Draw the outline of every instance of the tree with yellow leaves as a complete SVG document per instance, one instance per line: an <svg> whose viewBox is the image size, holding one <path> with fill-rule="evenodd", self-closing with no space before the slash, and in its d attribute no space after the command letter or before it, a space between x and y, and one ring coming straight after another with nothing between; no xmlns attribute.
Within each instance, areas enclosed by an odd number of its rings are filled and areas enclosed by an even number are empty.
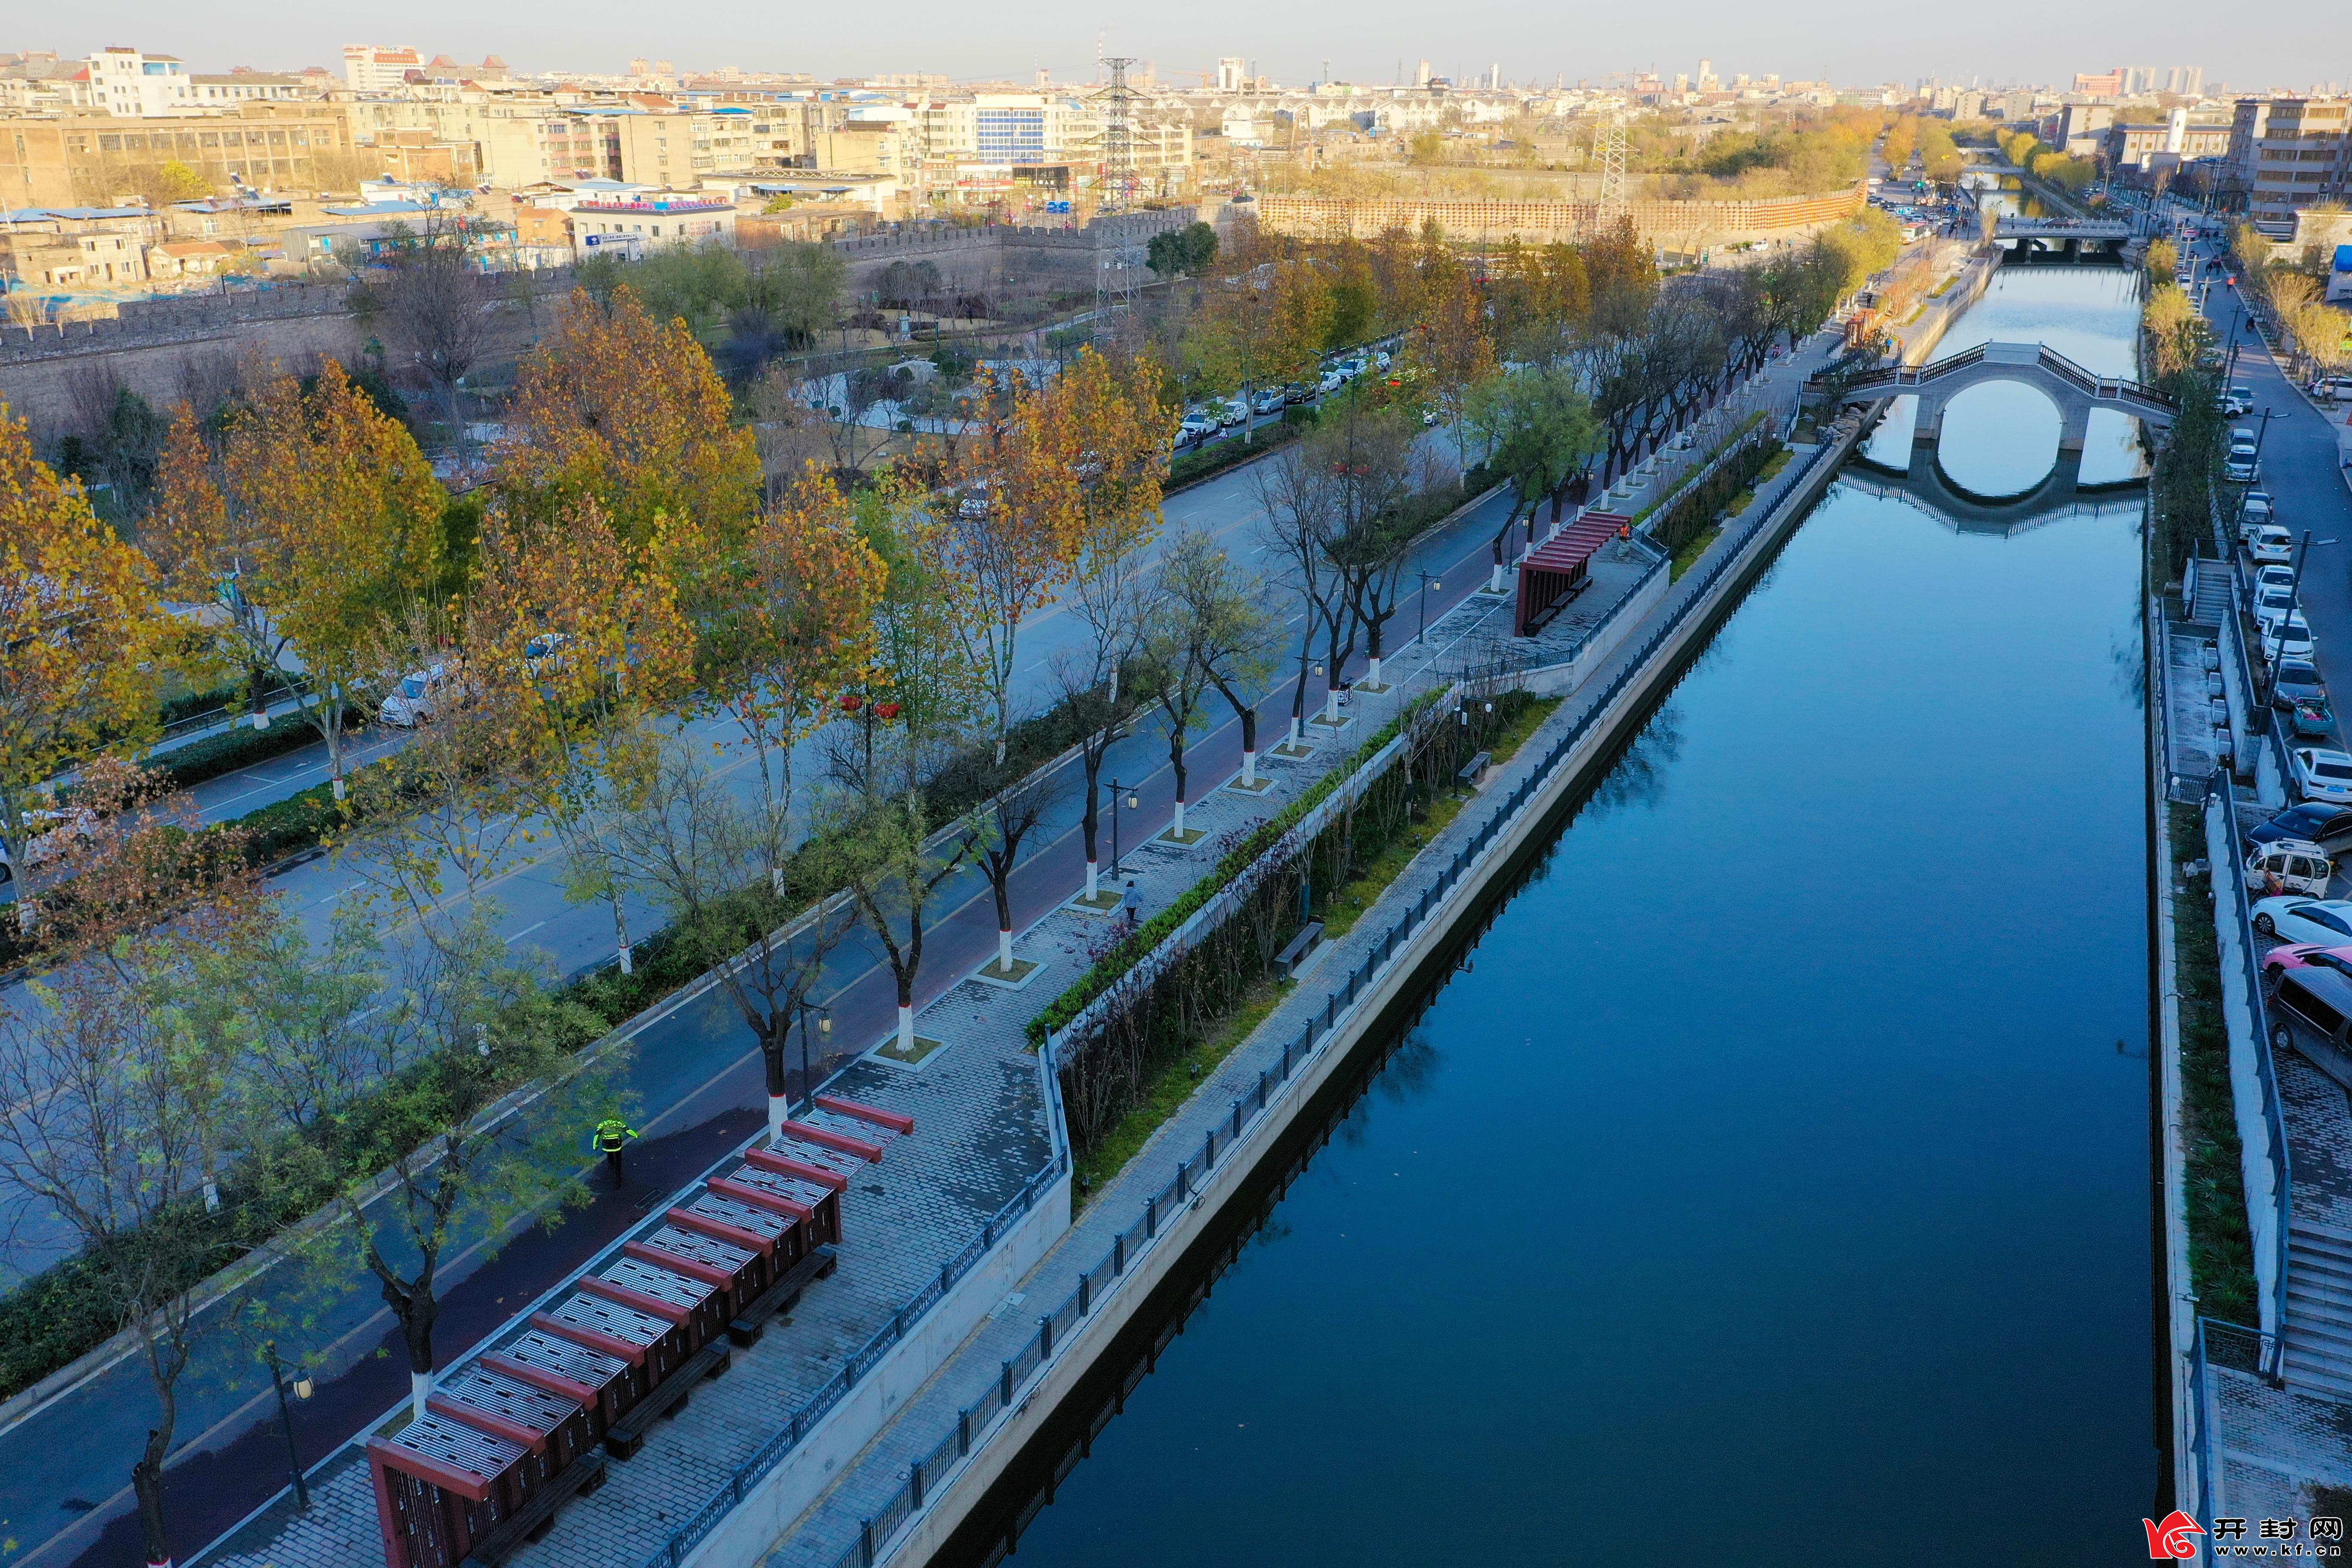
<svg viewBox="0 0 2352 1568"><path fill-rule="evenodd" d="M790 1103L786 1048L791 1026L855 916L812 885L793 855L805 813L793 766L795 747L835 716L841 693L865 686L878 656L875 613L885 590L887 568L864 538L853 510L826 474L813 462L753 527L738 562L739 578L722 612L705 624L699 646L700 685L708 700L734 720L740 734L725 750L740 756L752 775L748 792L727 779L705 745L677 738L650 756L625 795L635 807L619 817L610 837L625 882L651 893L683 925L714 924L750 877L769 897L741 952L719 971L720 984L761 1047L772 1132L780 1132ZM795 922L790 915L807 902L817 906L814 920Z"/></svg>
<svg viewBox="0 0 2352 1568"><path fill-rule="evenodd" d="M0 409L0 851L17 881L17 921L23 931L35 926L43 862L56 859L36 845L58 827L56 821L37 815L56 773L95 747L137 743L152 728L155 716L153 659L169 625L154 597L148 563L96 516L80 487L36 459L25 425Z"/></svg>
<svg viewBox="0 0 2352 1568"><path fill-rule="evenodd" d="M762 492L761 467L754 431L733 423L730 396L703 348L682 320L656 321L625 284L601 304L583 290L573 292L551 335L522 363L508 418L509 437L497 450L499 502L514 519L550 520L579 499L593 499L622 542L635 550L648 546L667 518L690 522L696 537L721 554L730 552L751 524Z"/></svg>
<svg viewBox="0 0 2352 1568"><path fill-rule="evenodd" d="M482 569L472 598L473 624L468 668L475 700L492 704L526 742L525 786L534 805L570 853L573 897L605 900L613 913L622 973L633 973L633 955L618 868L599 830L606 809L631 810L655 744L646 721L688 690L693 677L694 637L677 603L677 566L704 548L687 528L663 518L643 546L626 541L593 499L583 497L541 523L494 515L482 541Z"/></svg>
<svg viewBox="0 0 2352 1568"><path fill-rule="evenodd" d="M273 680L295 690L302 717L325 741L335 798L345 797L345 740L354 716L378 702L410 657L402 631L439 578L446 495L411 436L329 361L308 393L292 375L278 375L229 417L214 447L185 405L178 412L164 452L157 510L143 535L173 595L202 606L219 657L250 674L257 704ZM266 709L256 708L257 728L267 723Z"/></svg>

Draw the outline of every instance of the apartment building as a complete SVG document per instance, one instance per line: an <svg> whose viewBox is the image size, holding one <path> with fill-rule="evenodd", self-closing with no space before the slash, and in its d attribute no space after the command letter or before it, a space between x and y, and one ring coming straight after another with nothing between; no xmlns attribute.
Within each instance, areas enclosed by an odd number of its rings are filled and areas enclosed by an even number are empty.
<svg viewBox="0 0 2352 1568"><path fill-rule="evenodd" d="M122 118L160 117L201 112L194 80L180 59L169 55L148 56L134 48L110 46L88 57L86 106Z"/></svg>
<svg viewBox="0 0 2352 1568"><path fill-rule="evenodd" d="M572 206L568 215L577 257L583 259L597 255L616 255L636 260L653 250L734 242L736 212L732 201L706 195L636 193L582 201Z"/></svg>
<svg viewBox="0 0 2352 1568"><path fill-rule="evenodd" d="M293 101L322 97L320 88L301 76L272 74L243 69L226 74L200 74L190 77L195 107L202 111L216 111L245 101Z"/></svg>
<svg viewBox="0 0 2352 1568"><path fill-rule="evenodd" d="M2352 195L2352 99L2283 98L2264 100L2249 99L2237 101L2228 156L2236 185L2244 194L2250 216L2257 223L2273 226L2293 224L2296 212L2326 200L2343 201Z"/></svg>

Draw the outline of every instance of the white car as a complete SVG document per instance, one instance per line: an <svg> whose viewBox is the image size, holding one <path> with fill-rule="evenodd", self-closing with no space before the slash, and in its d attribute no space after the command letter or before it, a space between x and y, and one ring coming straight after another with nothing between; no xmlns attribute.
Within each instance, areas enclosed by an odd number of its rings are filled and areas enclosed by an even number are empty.
<svg viewBox="0 0 2352 1568"><path fill-rule="evenodd" d="M2279 894L2325 900L2333 871L2332 862L2322 847L2302 840L2275 840L2255 846L2244 862L2245 887L2252 893L2275 887Z"/></svg>
<svg viewBox="0 0 2352 1568"><path fill-rule="evenodd" d="M2287 564L2292 563L2294 552L2294 538L2284 527L2274 524L2265 524L2255 530L2249 542L2250 554L2255 563L2264 564L2273 563Z"/></svg>
<svg viewBox="0 0 2352 1568"><path fill-rule="evenodd" d="M2223 478L2226 482L2236 484L2253 484L2259 478L2258 465L2250 457L2242 458L2233 455L2223 465Z"/></svg>
<svg viewBox="0 0 2352 1568"><path fill-rule="evenodd" d="M1238 398L1231 398L1213 405L1217 410L1218 422L1221 427L1230 428L1242 425L1248 416L1248 407Z"/></svg>
<svg viewBox="0 0 2352 1568"><path fill-rule="evenodd" d="M2302 612L2297 609L2283 621L2265 629L2261 637L2264 660L2273 664L2285 660L2313 661L2315 640Z"/></svg>
<svg viewBox="0 0 2352 1568"><path fill-rule="evenodd" d="M1346 384L1347 378L1336 368L1325 370L1318 379L1318 395L1327 395L1339 390Z"/></svg>
<svg viewBox="0 0 2352 1568"><path fill-rule="evenodd" d="M2252 926L2259 934L2285 942L2334 947L2352 944L2352 901L2335 900L2313 900L2291 895L2259 900L2252 912Z"/></svg>
<svg viewBox="0 0 2352 1568"><path fill-rule="evenodd" d="M2249 490L2242 500L2241 533L2250 532L2252 529L2275 521L2273 502L2270 495L2263 490Z"/></svg>
<svg viewBox="0 0 2352 1568"><path fill-rule="evenodd" d="M2269 637L2280 623L2288 619L2295 613L2294 593L2291 587L2283 585L2257 585L2252 614L2264 637Z"/></svg>
<svg viewBox="0 0 2352 1568"><path fill-rule="evenodd" d="M25 857L26 865L37 866L68 852L75 840L86 840L93 835L97 822L96 815L87 808L72 807L62 809L38 809L23 812L22 822L28 833ZM5 846L0 846L0 884L12 879L15 870Z"/></svg>
<svg viewBox="0 0 2352 1568"><path fill-rule="evenodd" d="M2307 747L2294 749L2290 752L2296 786L2305 800L2324 801L2332 804L2352 804L2352 754L2338 751Z"/></svg>
<svg viewBox="0 0 2352 1568"><path fill-rule="evenodd" d="M2257 593L2270 587L2294 587L2295 574L2290 565L2270 564L2260 567L2255 574L2254 584Z"/></svg>
<svg viewBox="0 0 2352 1568"><path fill-rule="evenodd" d="M456 697L456 680L446 665L438 663L407 675L383 705L380 714L383 722L400 727L413 728L431 721L442 706Z"/></svg>

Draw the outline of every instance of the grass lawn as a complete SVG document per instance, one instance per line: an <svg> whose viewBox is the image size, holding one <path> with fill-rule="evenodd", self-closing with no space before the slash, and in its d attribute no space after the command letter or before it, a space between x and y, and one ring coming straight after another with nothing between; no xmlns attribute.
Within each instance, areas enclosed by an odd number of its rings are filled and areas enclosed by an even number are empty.
<svg viewBox="0 0 2352 1568"><path fill-rule="evenodd" d="M1156 1131L1269 1015L1297 983L1265 976L1248 987L1238 1008L1217 1025L1211 1035L1160 1073L1146 1089L1141 1103L1117 1124L1096 1146L1076 1155L1074 1213L1078 1211L1143 1148ZM1468 796L1451 793L1433 803L1424 821L1408 829L1327 900L1321 911L1326 941L1336 940L1349 931L1419 852L1460 813ZM1557 697L1533 702L1488 747L1494 765L1507 762L1561 702Z"/></svg>

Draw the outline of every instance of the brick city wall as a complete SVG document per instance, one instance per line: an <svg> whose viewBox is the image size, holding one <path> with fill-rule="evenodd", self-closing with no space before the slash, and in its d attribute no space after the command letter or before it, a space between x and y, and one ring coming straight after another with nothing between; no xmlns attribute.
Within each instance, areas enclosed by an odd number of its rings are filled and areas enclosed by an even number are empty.
<svg viewBox="0 0 2352 1568"><path fill-rule="evenodd" d="M1277 232L1318 238L1348 236L1367 240L1395 227L1415 235L1433 218L1454 240L1498 241L1512 237L1537 244L1586 237L1600 226L1600 206L1596 202L1466 202L1402 200L1367 202L1267 195L1255 202L1260 223ZM1849 216L1864 205L1864 191L1860 186L1833 195L1716 202L1633 201L1625 208L1638 231L1654 245L1701 237L1710 243L1730 243L1756 237L1781 237Z"/></svg>

